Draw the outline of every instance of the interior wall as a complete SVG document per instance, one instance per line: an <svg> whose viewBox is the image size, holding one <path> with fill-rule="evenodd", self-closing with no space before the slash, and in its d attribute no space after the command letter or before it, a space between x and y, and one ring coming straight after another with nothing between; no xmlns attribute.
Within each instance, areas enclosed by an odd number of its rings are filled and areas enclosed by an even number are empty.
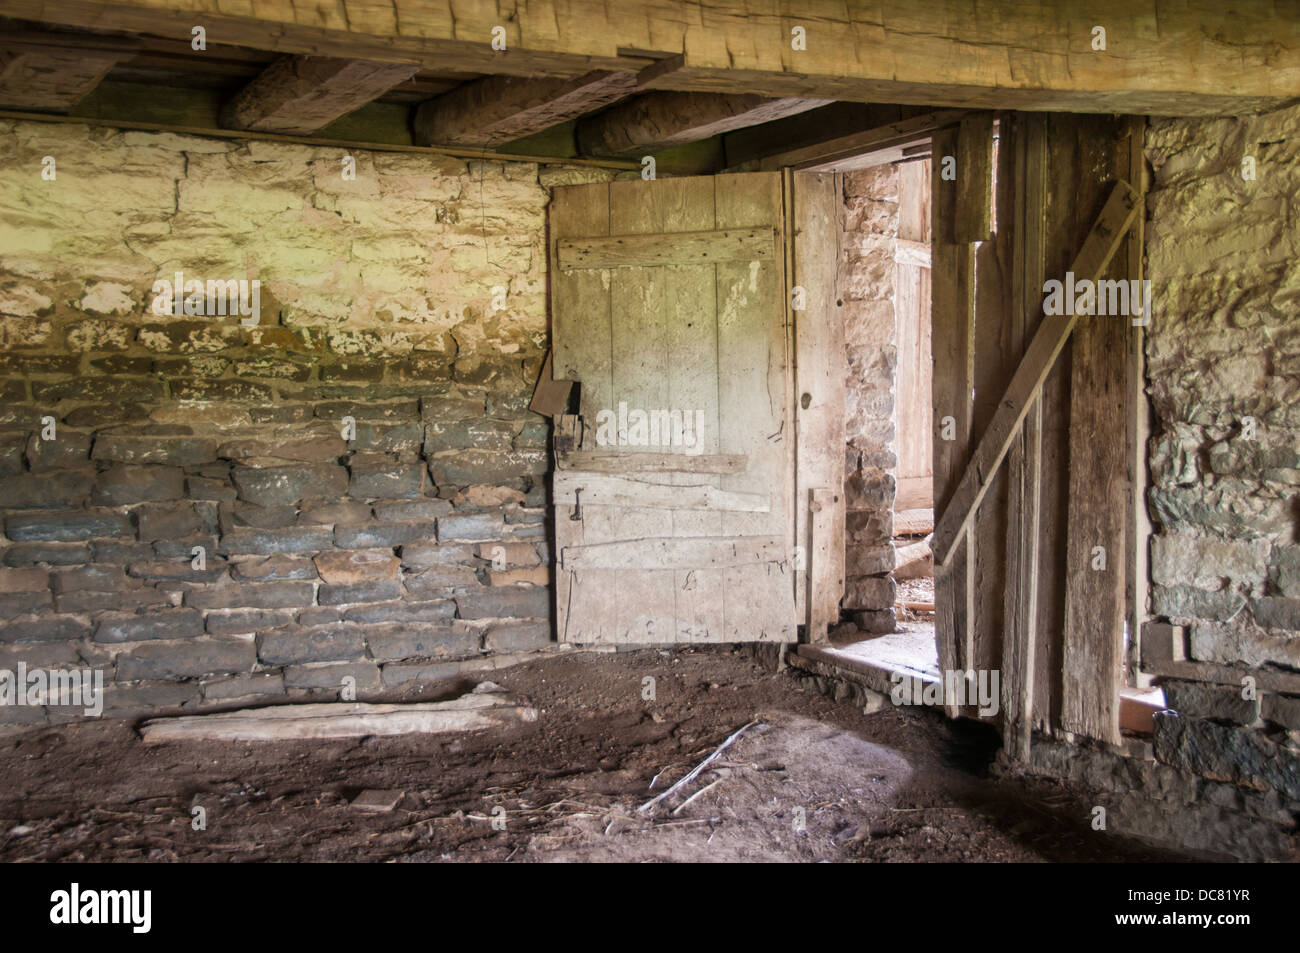
<svg viewBox="0 0 1300 953"><path fill-rule="evenodd" d="M895 249L899 226L898 171L894 165L886 164L844 174L845 228L839 285L842 291L846 349L846 590L843 606L861 630L876 633L895 630L893 522L897 464L894 398L898 359L895 320Z"/></svg>
<svg viewBox="0 0 1300 953"><path fill-rule="evenodd" d="M448 672L450 660L536 648L551 640L545 475L549 467L548 421L526 409L548 340L545 217L549 185L602 178L605 173L358 150L348 179L342 150L6 121L0 127L6 161L0 172L0 512L0 669L90 666L106 673L108 715L278 696L336 696L349 676L360 698ZM237 316L154 314L155 282L180 272L189 280L259 279L260 318L254 327ZM6 706L0 721L44 722L80 716L77 710Z"/></svg>
<svg viewBox="0 0 1300 953"><path fill-rule="evenodd" d="M1300 553L1296 489L1300 482L1300 239L1294 198L1300 191L1300 107L1244 119L1152 121L1145 152L1153 170L1146 251L1155 307L1147 336L1148 388L1153 418L1148 502L1154 526L1151 548L1152 614L1188 628L1191 660L1236 666L1218 681L1165 680L1168 704L1179 716L1157 718L1156 756L1198 775L1287 798L1294 809L1300 794L1300 696L1264 691L1247 698L1239 673L1300 670Z"/></svg>

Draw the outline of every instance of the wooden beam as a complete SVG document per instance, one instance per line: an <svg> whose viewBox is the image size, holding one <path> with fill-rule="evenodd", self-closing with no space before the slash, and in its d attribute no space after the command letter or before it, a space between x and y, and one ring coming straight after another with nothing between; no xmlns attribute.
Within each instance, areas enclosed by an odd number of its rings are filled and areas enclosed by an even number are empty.
<svg viewBox="0 0 1300 953"><path fill-rule="evenodd" d="M970 114L960 110L941 110L932 113L890 123L871 129L842 136L768 156L758 161L757 169L769 171L790 168L798 170L815 171L864 154L899 148L922 141L938 129L957 123Z"/></svg>
<svg viewBox="0 0 1300 953"><path fill-rule="evenodd" d="M611 156L654 152L668 147L702 140L741 128L768 122L827 105L829 100L805 98L795 99L773 99L753 94L720 94L677 92L655 92L638 96L579 123L577 133L580 151L584 154Z"/></svg>
<svg viewBox="0 0 1300 953"><path fill-rule="evenodd" d="M238 93L222 110L221 123L228 128L294 135L309 135L367 104L413 76L419 69L418 64L397 64L314 56L279 58Z"/></svg>
<svg viewBox="0 0 1300 953"><path fill-rule="evenodd" d="M531 0L525 5L503 4L498 0L337 0L331 3L215 3L209 0L75 0L4 0L7 16L91 29L143 33L188 40L196 23L219 41L287 53L422 63L426 68L546 76L577 76L595 69L640 69L671 56L681 60L656 81L664 88L700 92L748 93L773 98L806 98L998 108L1156 115L1233 115L1283 105L1300 89L1300 26L1274 3L1212 4L1131 3L1126 0L1094 0L1084 13L1062 15L1059 0L988 4L895 0L874 4L826 4L807 17L781 11L777 4L708 0L676 5L659 0ZM1093 50L1091 28L1096 22L1107 27L1109 47ZM791 50L791 29L806 27L807 50ZM507 50L492 49L493 27L504 27Z"/></svg>
<svg viewBox="0 0 1300 953"><path fill-rule="evenodd" d="M965 532L1043 383L1073 329L1078 315L1062 314L1044 318L1002 398L996 414L983 435L952 497L938 521L932 544L936 557L936 566L946 565ZM1120 181L1115 187L1070 269L1077 278L1096 282L1112 258L1138 212L1138 195L1127 183Z"/></svg>
<svg viewBox="0 0 1300 953"><path fill-rule="evenodd" d="M0 107L37 110L67 111L92 92L109 71L130 53L110 50L45 48L14 45L0 40Z"/></svg>
<svg viewBox="0 0 1300 953"><path fill-rule="evenodd" d="M415 141L419 144L494 146L531 135L579 116L599 110L629 95L635 87L636 74L628 72L593 71L576 78L530 78L496 75L465 84L419 106L414 119Z"/></svg>
<svg viewBox="0 0 1300 953"><path fill-rule="evenodd" d="M987 242L992 236L992 221L993 157L994 153L993 118L991 114L964 117L960 124L957 143L956 168L957 195L954 234L958 242Z"/></svg>

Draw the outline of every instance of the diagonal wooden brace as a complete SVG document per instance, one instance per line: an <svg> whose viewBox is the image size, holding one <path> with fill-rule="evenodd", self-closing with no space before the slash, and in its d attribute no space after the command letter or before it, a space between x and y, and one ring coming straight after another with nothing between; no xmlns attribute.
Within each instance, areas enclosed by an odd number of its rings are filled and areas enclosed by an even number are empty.
<svg viewBox="0 0 1300 953"><path fill-rule="evenodd" d="M948 564L1018 433L1032 404L1074 328L1078 317L1072 313L1044 317L943 513L937 521L931 544L937 571ZM1077 280L1084 278L1096 283L1105 271L1139 211L1140 195L1126 182L1120 180L1114 188L1070 268Z"/></svg>

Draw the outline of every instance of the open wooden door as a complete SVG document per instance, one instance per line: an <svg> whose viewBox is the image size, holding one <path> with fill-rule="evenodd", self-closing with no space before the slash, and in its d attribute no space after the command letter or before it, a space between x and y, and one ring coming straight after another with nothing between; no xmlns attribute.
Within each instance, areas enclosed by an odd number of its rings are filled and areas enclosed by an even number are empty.
<svg viewBox="0 0 1300 953"><path fill-rule="evenodd" d="M560 642L583 643L796 641L796 583L803 556L796 546L793 377L782 180L779 172L711 177L626 181L557 188L550 215L554 378L579 381L579 415L556 418L553 488L557 566L557 628Z"/></svg>

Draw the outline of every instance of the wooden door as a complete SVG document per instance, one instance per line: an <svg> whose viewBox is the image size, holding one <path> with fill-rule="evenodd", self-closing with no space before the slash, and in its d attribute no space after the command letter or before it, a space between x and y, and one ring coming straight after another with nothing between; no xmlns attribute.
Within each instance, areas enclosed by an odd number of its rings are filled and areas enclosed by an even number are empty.
<svg viewBox="0 0 1300 953"><path fill-rule="evenodd" d="M796 626L792 392L781 175L757 174L619 182L556 188L550 219L554 378L579 381L579 415L557 420L553 488L557 566L556 613L559 641L578 643L796 641Z"/></svg>

